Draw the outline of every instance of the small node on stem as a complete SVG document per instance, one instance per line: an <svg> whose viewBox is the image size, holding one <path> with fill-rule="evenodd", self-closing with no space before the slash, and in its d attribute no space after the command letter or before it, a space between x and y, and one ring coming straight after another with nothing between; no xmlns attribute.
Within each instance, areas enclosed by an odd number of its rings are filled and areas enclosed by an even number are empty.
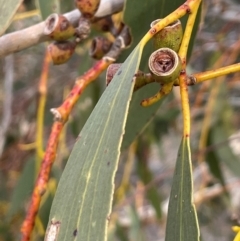
<svg viewBox="0 0 240 241"><path fill-rule="evenodd" d="M194 85L198 82L197 81L196 77L195 77L191 75L187 77L187 85Z"/></svg>
<svg viewBox="0 0 240 241"><path fill-rule="evenodd" d="M46 20L45 23L44 34L57 41L62 41L71 38L75 33L75 29L65 16L54 13L55 14L51 14Z"/></svg>
<svg viewBox="0 0 240 241"><path fill-rule="evenodd" d="M179 49L182 41L183 33L182 26L180 20L178 20L170 24L157 33L153 36L153 41L154 49L156 50L160 48L165 48L163 47L169 48L177 52ZM158 20L153 21L150 25L151 28L160 21L162 20L160 19L156 19Z"/></svg>
<svg viewBox="0 0 240 241"><path fill-rule="evenodd" d="M156 34L157 30L155 28L151 28L150 31L150 32L152 35Z"/></svg>
<svg viewBox="0 0 240 241"><path fill-rule="evenodd" d="M54 119L59 121L63 118L62 117L60 113L56 108L52 108L51 110L50 108L50 112L54 115Z"/></svg>
<svg viewBox="0 0 240 241"><path fill-rule="evenodd" d="M61 42L56 42L52 43L48 46L48 50L50 54L53 64L58 65L62 64L68 61L74 52L75 51L76 43L74 42L67 41L63 41Z"/></svg>
<svg viewBox="0 0 240 241"><path fill-rule="evenodd" d="M192 14L190 13L192 12L188 4L184 3L186 4L183 4L183 6L186 10L187 15L188 14Z"/></svg>
<svg viewBox="0 0 240 241"><path fill-rule="evenodd" d="M95 59L100 59L108 52L112 45L112 42L109 40L107 38L98 36L93 39L91 45L89 52L90 56L94 58Z"/></svg>
<svg viewBox="0 0 240 241"><path fill-rule="evenodd" d="M173 82L177 79L181 71L182 65L179 57L176 52L168 48L162 48L157 50L152 53L149 59L149 68L154 77L156 81L162 84Z"/></svg>

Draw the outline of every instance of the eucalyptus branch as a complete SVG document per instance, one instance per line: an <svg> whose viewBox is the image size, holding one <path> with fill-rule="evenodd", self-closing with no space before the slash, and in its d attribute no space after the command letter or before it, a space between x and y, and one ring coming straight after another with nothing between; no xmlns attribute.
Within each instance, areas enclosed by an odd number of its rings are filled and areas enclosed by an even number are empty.
<svg viewBox="0 0 240 241"><path fill-rule="evenodd" d="M235 63L237 64L230 65L225 67L219 68L215 70L211 70L204 72L194 74L190 76L188 76L196 82L194 83L200 83L207 80L213 79L217 77L234 73L240 71L240 63Z"/></svg>
<svg viewBox="0 0 240 241"><path fill-rule="evenodd" d="M11 33L4 35L0 38L0 58L7 55L11 53L17 52L43 42L50 40L50 37L44 34L45 25L45 21L42 22L27 28ZM99 18L102 17L107 16L120 11L123 9L124 0L102 0L99 7L97 13L96 11L95 17ZM69 21L72 25L76 27L81 14L78 9L64 14L64 15Z"/></svg>

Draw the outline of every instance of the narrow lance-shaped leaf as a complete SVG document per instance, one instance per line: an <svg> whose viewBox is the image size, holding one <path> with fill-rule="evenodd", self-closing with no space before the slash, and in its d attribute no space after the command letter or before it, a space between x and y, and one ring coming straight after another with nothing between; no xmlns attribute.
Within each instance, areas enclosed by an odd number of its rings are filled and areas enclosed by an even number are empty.
<svg viewBox="0 0 240 241"><path fill-rule="evenodd" d="M124 131L129 104L131 98L134 82L132 81L134 74L138 68L142 51L141 46L137 46L118 72L102 96L82 130L71 154L61 178L58 187L51 211L46 240L51 231L55 228L58 230L58 240L65 241L76 240L93 241L91 240L100 241L106 240L106 236L108 220L110 218L114 185L114 178L118 163L120 152L120 148Z"/></svg>
<svg viewBox="0 0 240 241"><path fill-rule="evenodd" d="M168 215L166 231L166 241L199 241L199 231L197 217L195 208L193 204L193 195L192 174L191 155L190 151L189 138L183 138L179 150L174 174L172 187L170 197L168 211Z"/></svg>
<svg viewBox="0 0 240 241"><path fill-rule="evenodd" d="M4 0L0 0L0 36L3 34L10 24L13 17L19 7L22 2L22 0L7 0L9 1Z"/></svg>

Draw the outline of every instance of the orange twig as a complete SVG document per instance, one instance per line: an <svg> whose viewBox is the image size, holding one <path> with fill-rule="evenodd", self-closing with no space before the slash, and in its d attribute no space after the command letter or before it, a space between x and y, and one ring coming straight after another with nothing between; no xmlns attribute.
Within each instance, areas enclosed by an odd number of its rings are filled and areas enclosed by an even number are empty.
<svg viewBox="0 0 240 241"><path fill-rule="evenodd" d="M32 196L31 202L28 211L27 215L21 229L22 235L23 233L22 241L25 241L30 240L30 235L32 230L34 226L35 217L36 217L38 209L40 205L41 197L44 193L46 189L48 179L51 168L52 165L55 158L57 146L57 141L56 141L58 138L63 125L61 122L55 122L53 125L48 144L46 153L42 162L40 172L37 179Z"/></svg>
<svg viewBox="0 0 240 241"><path fill-rule="evenodd" d="M99 61L96 64L82 76L77 78L75 86L66 98L62 105L60 107L51 110L54 114L56 118L61 120L62 122L66 122L71 111L73 107L77 101L79 97L87 86L89 84L97 78L112 62L112 61L103 59Z"/></svg>

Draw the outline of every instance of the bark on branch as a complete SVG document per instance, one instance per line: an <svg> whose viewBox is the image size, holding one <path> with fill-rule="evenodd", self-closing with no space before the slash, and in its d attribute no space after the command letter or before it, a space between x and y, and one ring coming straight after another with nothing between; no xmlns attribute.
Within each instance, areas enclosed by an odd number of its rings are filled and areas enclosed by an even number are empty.
<svg viewBox="0 0 240 241"><path fill-rule="evenodd" d="M43 42L50 40L50 38L44 34L45 21L32 26L25 29L4 35L0 39L0 58L12 53L17 52L37 44ZM99 8L95 16L98 17L103 17L123 10L124 0L102 0L100 4ZM75 26L77 26L79 18L81 14L77 9L63 15Z"/></svg>

